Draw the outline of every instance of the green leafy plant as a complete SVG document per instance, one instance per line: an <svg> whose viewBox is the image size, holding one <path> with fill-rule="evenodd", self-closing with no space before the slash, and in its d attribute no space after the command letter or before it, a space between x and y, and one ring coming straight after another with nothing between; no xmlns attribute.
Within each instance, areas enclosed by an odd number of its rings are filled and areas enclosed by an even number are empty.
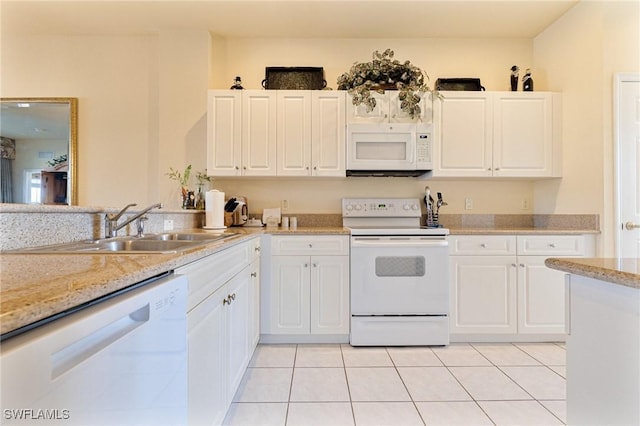
<svg viewBox="0 0 640 426"><path fill-rule="evenodd" d="M172 167L169 168L169 172L165 173L170 179L178 181L184 189L189 186L188 185L191 173L192 166L190 163L185 169L182 173Z"/></svg>
<svg viewBox="0 0 640 426"><path fill-rule="evenodd" d="M376 105L376 100L370 92L384 93L385 89L393 88L399 91L398 95L401 102L401 110L406 112L413 119L421 114L420 101L425 92L431 91L427 83L429 78L425 72L408 61L401 62L393 58L395 53L389 48L382 53L375 51L371 62L359 63L354 63L348 72L341 75L337 80L338 90L347 90L352 97L354 105L366 105L368 112L373 111Z"/></svg>

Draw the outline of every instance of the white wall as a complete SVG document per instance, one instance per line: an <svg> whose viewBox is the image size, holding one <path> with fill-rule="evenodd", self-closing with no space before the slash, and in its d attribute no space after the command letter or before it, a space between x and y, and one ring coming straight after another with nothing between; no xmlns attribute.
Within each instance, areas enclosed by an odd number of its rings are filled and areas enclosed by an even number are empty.
<svg viewBox="0 0 640 426"><path fill-rule="evenodd" d="M564 102L563 122L564 176L561 181L542 181L535 184L534 189L536 211L554 213L568 213L580 211L601 214L602 255L613 256L614 219L613 214L613 130L612 126L613 108L613 80L616 72L640 72L640 2L581 2L573 8L534 40L534 57L537 68L546 70L544 75L545 83L551 90L562 91Z"/></svg>

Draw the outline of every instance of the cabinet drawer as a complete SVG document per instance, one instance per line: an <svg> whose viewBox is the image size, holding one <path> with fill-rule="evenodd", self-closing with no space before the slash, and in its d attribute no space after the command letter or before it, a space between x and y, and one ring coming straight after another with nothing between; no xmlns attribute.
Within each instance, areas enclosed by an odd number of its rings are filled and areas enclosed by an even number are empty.
<svg viewBox="0 0 640 426"><path fill-rule="evenodd" d="M309 235L299 236L280 236L274 235L271 240L271 247L272 255L349 255L349 236L336 235L324 236L313 236Z"/></svg>
<svg viewBox="0 0 640 426"><path fill-rule="evenodd" d="M517 236L517 251L518 255L563 255L580 256L585 254L585 239L583 235L538 235L534 236Z"/></svg>
<svg viewBox="0 0 640 426"><path fill-rule="evenodd" d="M176 273L187 275L189 287L189 292L187 308L187 313L191 310L248 265L252 256L253 248L249 243L242 243L176 269Z"/></svg>
<svg viewBox="0 0 640 426"><path fill-rule="evenodd" d="M465 235L465 236L448 236L449 246L449 255L516 255L516 237L514 236Z"/></svg>

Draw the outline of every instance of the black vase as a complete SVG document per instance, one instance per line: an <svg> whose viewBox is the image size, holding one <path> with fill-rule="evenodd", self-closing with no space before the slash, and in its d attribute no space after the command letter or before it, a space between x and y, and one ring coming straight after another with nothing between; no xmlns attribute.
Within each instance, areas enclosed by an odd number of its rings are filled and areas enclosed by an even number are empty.
<svg viewBox="0 0 640 426"><path fill-rule="evenodd" d="M530 92L534 90L533 87L534 85L532 77L531 79L531 74L529 69L528 68L523 78L523 91L528 91Z"/></svg>

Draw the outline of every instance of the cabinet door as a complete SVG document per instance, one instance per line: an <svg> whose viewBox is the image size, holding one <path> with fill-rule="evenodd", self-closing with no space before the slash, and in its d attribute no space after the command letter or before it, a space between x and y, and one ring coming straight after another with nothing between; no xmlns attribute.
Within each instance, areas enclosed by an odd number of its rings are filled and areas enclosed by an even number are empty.
<svg viewBox="0 0 640 426"><path fill-rule="evenodd" d="M565 303L564 272L547 268L544 263L546 256L518 256L518 332L523 334L538 333L565 333Z"/></svg>
<svg viewBox="0 0 640 426"><path fill-rule="evenodd" d="M270 327L269 334L308 334L310 330L310 314L309 310L310 296L310 279L309 264L310 260L308 256L271 256L271 274Z"/></svg>
<svg viewBox="0 0 640 426"><path fill-rule="evenodd" d="M188 327L188 408L189 424L222 424L230 401L228 394L228 375L227 306L222 304L228 293L227 286L223 286L207 298L187 315Z"/></svg>
<svg viewBox="0 0 640 426"><path fill-rule="evenodd" d="M420 112L413 118L401 108L402 102L399 98L399 91L389 91L387 93L389 97L389 122L398 122L411 123L418 122L422 124L429 124L433 122L433 118L432 99L430 93L420 93L421 100L418 104L420 108Z"/></svg>
<svg viewBox="0 0 640 426"><path fill-rule="evenodd" d="M259 342L260 334L260 260L256 259L251 263L249 267L251 283L250 292L250 312L249 336L250 346L249 349L251 354Z"/></svg>
<svg viewBox="0 0 640 426"><path fill-rule="evenodd" d="M242 90L242 174L248 176L276 176L276 91Z"/></svg>
<svg viewBox="0 0 640 426"><path fill-rule="evenodd" d="M389 120L389 98L387 94L388 92L383 93L371 92L371 97L375 98L376 104L372 111L368 111L366 105L362 104L356 106L353 103L353 98L351 95L347 95L347 122L352 123L387 123Z"/></svg>
<svg viewBox="0 0 640 426"><path fill-rule="evenodd" d="M277 122L276 126L277 140L277 174L284 176L306 176L311 175L311 91L298 90L277 91Z"/></svg>
<svg viewBox="0 0 640 426"><path fill-rule="evenodd" d="M207 173L218 176L233 176L240 175L241 158L242 126L242 95L240 91L234 90L213 90L208 92L207 135Z"/></svg>
<svg viewBox="0 0 640 426"><path fill-rule="evenodd" d="M484 92L460 92L442 91L443 98L435 101L434 122L436 137L434 148L434 165L433 176L479 177L492 175L492 158L493 116L491 99L490 95Z"/></svg>
<svg viewBox="0 0 640 426"><path fill-rule="evenodd" d="M229 374L228 393L230 399L232 398L239 385L252 354L250 350L250 338L249 334L250 328L249 320L252 301L250 295L250 290L252 286L252 282L249 268L246 268L227 283L227 297L228 303L224 305L227 310L228 320L228 340L229 344L228 359L228 370Z"/></svg>
<svg viewBox="0 0 640 426"><path fill-rule="evenodd" d="M517 332L516 313L516 258L512 256L450 256L451 298L451 333L513 333Z"/></svg>
<svg viewBox="0 0 640 426"><path fill-rule="evenodd" d="M311 256L311 271L310 296L311 300L310 315L310 334L348 334L350 318L349 303L349 256Z"/></svg>
<svg viewBox="0 0 640 426"><path fill-rule="evenodd" d="M345 113L345 91L312 91L311 149L312 176L329 176L342 177L346 176L345 167L345 142L346 136Z"/></svg>
<svg viewBox="0 0 640 426"><path fill-rule="evenodd" d="M553 122L552 99L552 93L499 92L494 94L493 168L495 176L523 177L543 177L552 176L553 147L552 126Z"/></svg>

